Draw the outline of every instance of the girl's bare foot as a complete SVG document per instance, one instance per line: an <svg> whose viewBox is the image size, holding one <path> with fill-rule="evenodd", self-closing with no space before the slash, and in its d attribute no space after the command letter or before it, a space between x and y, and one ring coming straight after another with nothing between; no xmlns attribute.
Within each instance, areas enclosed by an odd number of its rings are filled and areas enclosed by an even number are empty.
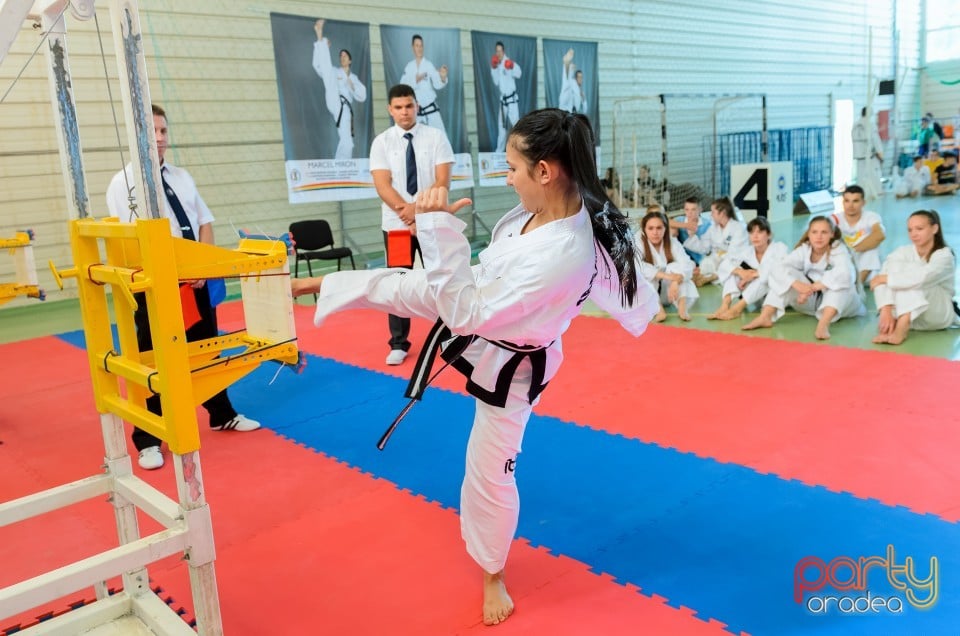
<svg viewBox="0 0 960 636"><path fill-rule="evenodd" d="M829 327L833 320L837 315L837 310L833 307L824 307L818 322L817 327L814 333L815 337L820 340L828 340L831 336Z"/></svg>
<svg viewBox="0 0 960 636"><path fill-rule="evenodd" d="M906 340L906 336L901 336L896 333L890 335L886 341L887 344L896 345L900 345Z"/></svg>
<svg viewBox="0 0 960 636"><path fill-rule="evenodd" d="M719 317L720 320L732 320L737 318L742 315L742 314L746 308L746 302L741 300L736 303L726 311L721 313Z"/></svg>
<svg viewBox="0 0 960 636"><path fill-rule="evenodd" d="M654 322L664 322L668 316L662 306L654 318Z"/></svg>
<svg viewBox="0 0 960 636"><path fill-rule="evenodd" d="M893 333L888 336L887 343L893 345L898 345L903 343L907 338L909 332L910 322L910 314L904 314L897 319L897 322Z"/></svg>
<svg viewBox="0 0 960 636"><path fill-rule="evenodd" d="M749 323L745 325L740 329L745 330L752 330L762 328L771 328L773 325L773 321L762 314L755 318Z"/></svg>
<svg viewBox="0 0 960 636"><path fill-rule="evenodd" d="M506 589L502 570L495 574L484 573L484 585L483 620L485 625L496 625L506 620L514 612L514 604Z"/></svg>
<svg viewBox="0 0 960 636"><path fill-rule="evenodd" d="M319 293L321 287L323 276L316 277L291 278L291 290L293 298L308 294L315 294Z"/></svg>
<svg viewBox="0 0 960 636"><path fill-rule="evenodd" d="M700 274L695 274L692 280L698 288L711 283L718 278L716 274L710 274L706 275Z"/></svg>
<svg viewBox="0 0 960 636"><path fill-rule="evenodd" d="M730 305L725 300L718 309L707 317L708 320L721 319L726 319L722 317L730 310Z"/></svg>

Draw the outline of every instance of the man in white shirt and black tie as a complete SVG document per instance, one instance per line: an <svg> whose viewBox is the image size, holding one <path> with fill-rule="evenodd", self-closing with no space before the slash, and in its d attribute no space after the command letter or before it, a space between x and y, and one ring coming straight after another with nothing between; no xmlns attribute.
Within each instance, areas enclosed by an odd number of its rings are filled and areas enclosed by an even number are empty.
<svg viewBox="0 0 960 636"><path fill-rule="evenodd" d="M163 189L160 203L165 218L170 220L172 236L213 244L213 215L199 194L194 180L185 169L165 163L164 156L168 146L168 131L165 110L154 104L152 110ZM114 176L106 192L107 205L111 215L119 218L121 222L131 222L139 219L135 209L133 167L129 164ZM209 413L211 429L221 431L232 430L245 432L258 429L261 424L235 412L225 389L202 404ZM218 336L216 315L204 279L192 282L200 321L186 329L187 341L194 341ZM161 439L135 427L131 438L139 454L139 465L147 471L163 467L164 461L160 448ZM142 352L152 350L146 305L141 293L135 315L139 347ZM154 413L160 414L160 402L158 394L147 399L147 408Z"/></svg>
<svg viewBox="0 0 960 636"><path fill-rule="evenodd" d="M382 200L382 228L384 235L385 255L388 248L388 231L408 229L414 231L415 199L418 191L427 189L436 184L449 188L451 169L454 159L452 148L443 131L417 122L418 106L413 88L405 84L397 84L390 88L388 95L388 111L395 124L375 138L370 149L369 168L378 194ZM404 361L411 346L409 340L410 320L389 314L390 352L385 360L387 365L399 365ZM411 235L409 261L411 265L419 247L415 235Z"/></svg>

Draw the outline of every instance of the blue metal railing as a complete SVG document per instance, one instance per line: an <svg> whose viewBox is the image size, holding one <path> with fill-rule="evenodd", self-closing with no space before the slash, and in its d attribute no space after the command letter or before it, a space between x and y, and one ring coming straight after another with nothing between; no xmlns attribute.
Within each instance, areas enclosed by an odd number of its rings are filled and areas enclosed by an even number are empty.
<svg viewBox="0 0 960 636"><path fill-rule="evenodd" d="M794 200L802 193L830 188L832 182L833 128L829 126L768 130L769 162L792 161L794 172ZM730 167L737 164L758 163L763 160L761 150L762 134L759 130L718 135L717 144L719 179L721 186L720 194L730 195ZM704 138L704 149L708 148L713 140Z"/></svg>

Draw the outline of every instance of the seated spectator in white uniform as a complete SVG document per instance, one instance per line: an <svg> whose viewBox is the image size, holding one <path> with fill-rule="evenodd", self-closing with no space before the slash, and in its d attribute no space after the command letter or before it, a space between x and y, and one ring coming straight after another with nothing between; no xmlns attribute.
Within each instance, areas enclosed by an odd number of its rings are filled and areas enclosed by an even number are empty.
<svg viewBox="0 0 960 636"><path fill-rule="evenodd" d="M873 339L873 343L898 345L905 341L911 329L919 331L941 330L958 323L957 309L953 299L955 292L955 255L945 241L938 213L934 211L919 210L909 216L907 226L911 245L899 247L887 257L879 274L872 279L870 284L878 309L878 335Z"/></svg>
<svg viewBox="0 0 960 636"><path fill-rule="evenodd" d="M885 238L885 231L880 216L875 212L863 210L865 201L863 188L852 184L845 189L842 196L843 206L843 214L834 214L833 219L841 231L843 239L853 252L860 282L864 283L876 272L880 269L881 261L879 246Z"/></svg>
<svg viewBox="0 0 960 636"><path fill-rule="evenodd" d="M916 155L913 160L913 164L905 169L901 178L896 187L896 197L899 198L920 196L931 181L931 176L929 168L924 163L924 158L920 155Z"/></svg>
<svg viewBox="0 0 960 636"><path fill-rule="evenodd" d="M789 251L785 243L773 241L773 233L768 220L764 217L756 217L747 224L750 245L742 250L729 252L718 267L718 274L722 289L722 302L717 311L707 317L710 319L730 320L739 317L745 309L752 308L763 301L769 290L769 278L772 271L778 266Z"/></svg>
<svg viewBox="0 0 960 636"><path fill-rule="evenodd" d="M727 196L714 200L711 206L711 214L712 224L703 236L692 235L683 243L684 247L703 256L699 265L699 271L694 274L694 282L699 286L718 281L718 266L728 252L741 250L749 244L745 226L737 217L733 204Z"/></svg>
<svg viewBox="0 0 960 636"><path fill-rule="evenodd" d="M817 216L811 220L805 233L795 248L771 274L768 292L759 316L741 328L747 330L772 327L775 321L782 317L788 305L802 313L815 316L818 320L814 334L817 339L830 339L829 325L842 318L863 315L865 311L852 254L842 239L840 231L830 216Z"/></svg>
<svg viewBox="0 0 960 636"><path fill-rule="evenodd" d="M682 244L692 235L701 237L710 229L711 221L702 214L702 207L698 196L690 196L685 199L683 208L684 214L670 220L670 235L677 237ZM699 265L702 255L689 249L683 248L695 263Z"/></svg>
<svg viewBox="0 0 960 636"><path fill-rule="evenodd" d="M695 265L684 250L680 242L668 234L669 221L660 206L653 206L641 220L639 226L640 231L635 234L634 241L639 273L658 291L660 306L655 321L660 322L666 319L665 306L675 306L680 320L690 321L689 311L700 295L691 279Z"/></svg>

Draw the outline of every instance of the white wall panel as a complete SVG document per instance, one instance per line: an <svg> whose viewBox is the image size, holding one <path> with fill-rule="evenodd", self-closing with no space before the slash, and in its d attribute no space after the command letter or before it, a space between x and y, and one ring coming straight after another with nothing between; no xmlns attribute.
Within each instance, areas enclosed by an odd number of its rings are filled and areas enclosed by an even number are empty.
<svg viewBox="0 0 960 636"><path fill-rule="evenodd" d="M766 93L770 128L828 125L830 99L846 97L861 105L867 97L868 59L876 76L888 77L894 66L894 6L897 28L913 36L900 38L901 69L916 65L917 25L909 23L912 3L891 0L807 1L611 0L586 6L578 0L492 1L429 0L398 10L395 0L270 1L238 3L226 0L153 0L140 4L152 97L168 110L172 137L171 161L190 169L217 218L217 238L225 246L234 243L233 226L281 232L294 220L323 216L339 226L339 203L289 205L286 200L282 140L269 17L271 11L371 23L372 65L371 92L378 131L388 127L378 29L380 23L461 28L469 140L476 147L476 132L469 30L599 41L601 130L604 156L611 158L613 101L631 96L670 93ZM52 258L67 265L66 210L43 59L38 55L0 108L0 236L28 226L37 230L37 262ZM92 209L100 213L106 185L121 164L94 24L68 21L68 40ZM378 201L343 202L346 230L366 251L380 250ZM0 90L5 90L36 45L38 33L26 25L0 70ZM477 189L474 197L482 218L489 225L517 200L509 188ZM104 33L108 71L116 101L120 95L110 33ZM914 109L918 75L911 70L897 99ZM12 263L0 257L0 281L12 276ZM52 292L51 276L41 270L42 285ZM688 165L695 165L701 153L691 150ZM107 16L106 2L96 2L102 16ZM867 48L872 26L872 57ZM545 104L541 83L538 103Z"/></svg>

